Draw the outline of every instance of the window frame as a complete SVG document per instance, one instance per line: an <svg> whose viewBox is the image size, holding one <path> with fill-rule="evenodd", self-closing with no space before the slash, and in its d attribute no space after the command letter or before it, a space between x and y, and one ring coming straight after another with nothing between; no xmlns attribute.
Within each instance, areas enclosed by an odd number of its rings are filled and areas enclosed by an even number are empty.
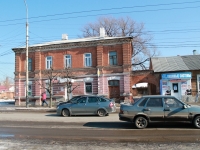
<svg viewBox="0 0 200 150"><path fill-rule="evenodd" d="M147 102L146 103L146 107L152 107L159 108L163 108L163 102L162 98L149 98ZM159 101L161 101L162 106L154 105L156 106L152 105L153 106L149 105L151 106L148 105L151 100L154 101L155 101L155 105L156 103L156 101L154 100L159 99Z"/></svg>
<svg viewBox="0 0 200 150"><path fill-rule="evenodd" d="M32 81L29 81L28 84L28 91L27 89L28 93L28 96L33 96L33 86ZM25 88L25 96L26 94L26 82L24 86L25 86L24 90Z"/></svg>
<svg viewBox="0 0 200 150"><path fill-rule="evenodd" d="M118 64L118 61L117 61L117 51L109 51L108 55L109 54L109 65L114 66ZM111 55L111 53L115 53L116 55ZM111 64L111 60L112 60L112 64ZM116 58L113 57L116 56ZM112 58L112 59L111 59ZM115 59L116 59L116 60ZM116 61L116 62L115 62Z"/></svg>
<svg viewBox="0 0 200 150"><path fill-rule="evenodd" d="M53 64L53 60L52 56L47 56L45 60L46 62L46 69L51 69L51 68ZM51 58L49 61L48 58Z"/></svg>
<svg viewBox="0 0 200 150"><path fill-rule="evenodd" d="M92 94L93 92L93 86L92 82L85 82L84 87L85 85L85 89L84 90L86 94ZM91 92L87 92L87 85L85 84L90 83L91 85Z"/></svg>
<svg viewBox="0 0 200 150"><path fill-rule="evenodd" d="M87 67L91 67L92 65L92 54L90 53L85 53L84 56L84 66ZM88 66L88 63L87 65L88 59L90 64ZM87 57L89 56L85 56L89 54L91 56Z"/></svg>
<svg viewBox="0 0 200 150"><path fill-rule="evenodd" d="M72 66L72 56L68 54L64 56L64 62L65 68L71 68ZM70 56L69 57L69 58L66 57ZM69 62L69 66L68 63L67 62ZM67 67L67 65L68 65L68 66Z"/></svg>

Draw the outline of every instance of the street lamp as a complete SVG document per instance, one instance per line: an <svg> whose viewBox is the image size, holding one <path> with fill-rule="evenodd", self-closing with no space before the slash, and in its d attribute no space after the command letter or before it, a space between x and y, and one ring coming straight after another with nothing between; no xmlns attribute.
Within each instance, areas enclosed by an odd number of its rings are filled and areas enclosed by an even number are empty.
<svg viewBox="0 0 200 150"><path fill-rule="evenodd" d="M26 107L28 107L29 100L28 95L28 76L29 78L28 73L28 8L26 2L26 0L24 0L24 1L26 8Z"/></svg>

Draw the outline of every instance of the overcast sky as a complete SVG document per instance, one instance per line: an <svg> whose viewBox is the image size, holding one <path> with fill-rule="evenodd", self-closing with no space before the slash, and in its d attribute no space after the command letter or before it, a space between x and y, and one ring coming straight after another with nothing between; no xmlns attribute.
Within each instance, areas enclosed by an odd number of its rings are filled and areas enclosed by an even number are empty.
<svg viewBox="0 0 200 150"><path fill-rule="evenodd" d="M160 51L160 56L192 55L192 52L195 48L199 53L200 41L200 1L196 0L168 0L166 1L152 0L87 0L26 0L28 8L29 36L29 43L30 45L49 41L60 40L63 33L68 34L69 39L76 39L81 33L80 29L87 23L96 21L99 16L112 16L117 18L125 16L128 16L137 22L145 24L145 31L152 35L152 39L151 44L156 45L158 51ZM6 75L14 79L14 62L15 64L14 54L11 48L25 46L26 38L26 9L24 0L0 0L0 69L0 81L5 79Z"/></svg>

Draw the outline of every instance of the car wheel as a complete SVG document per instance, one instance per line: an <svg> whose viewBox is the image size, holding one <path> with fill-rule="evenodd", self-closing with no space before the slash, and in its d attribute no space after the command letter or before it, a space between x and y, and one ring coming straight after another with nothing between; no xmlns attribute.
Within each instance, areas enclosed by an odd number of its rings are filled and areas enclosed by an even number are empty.
<svg viewBox="0 0 200 150"><path fill-rule="evenodd" d="M196 116L193 123L196 128L200 128L200 116Z"/></svg>
<svg viewBox="0 0 200 150"><path fill-rule="evenodd" d="M106 115L106 111L103 109L99 109L97 112L97 114L101 117L102 117Z"/></svg>
<svg viewBox="0 0 200 150"><path fill-rule="evenodd" d="M63 109L62 112L62 116L66 117L70 116L69 110L67 109Z"/></svg>
<svg viewBox="0 0 200 150"><path fill-rule="evenodd" d="M138 129L142 129L147 127L148 123L147 119L144 117L140 116L136 118L135 121L135 125Z"/></svg>

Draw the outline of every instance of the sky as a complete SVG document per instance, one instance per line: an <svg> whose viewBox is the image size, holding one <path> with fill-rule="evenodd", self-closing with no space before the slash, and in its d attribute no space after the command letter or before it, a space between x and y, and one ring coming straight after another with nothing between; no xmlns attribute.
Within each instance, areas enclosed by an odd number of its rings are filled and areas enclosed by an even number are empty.
<svg viewBox="0 0 200 150"><path fill-rule="evenodd" d="M200 0L169 0L165 1L157 0L81 0L26 0L27 7L24 0L0 0L0 81L3 81L7 77L12 80L14 79L15 53L11 50L13 48L25 46L26 40L26 18L28 14L29 32L29 45L37 44L47 42L58 40L61 40L62 34L68 34L69 39L75 39L82 35L81 28L88 23L94 23L99 17L106 16L111 16L117 18L129 16L138 23L144 23L145 27L144 31L151 35L152 39L150 43L156 46L157 51L159 51L161 57L175 56L180 55L192 55L194 49L200 54L200 16L199 18L200 10Z"/></svg>

